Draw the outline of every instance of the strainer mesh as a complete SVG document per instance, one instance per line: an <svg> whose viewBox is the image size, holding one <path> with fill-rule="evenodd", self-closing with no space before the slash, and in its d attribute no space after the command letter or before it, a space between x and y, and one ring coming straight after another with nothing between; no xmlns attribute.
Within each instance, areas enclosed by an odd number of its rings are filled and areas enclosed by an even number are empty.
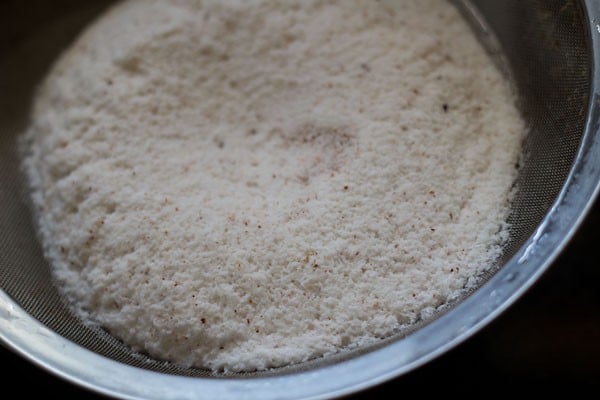
<svg viewBox="0 0 600 400"><path fill-rule="evenodd" d="M62 336L97 353L123 363L151 370L177 375L222 377L197 369L184 369L131 352L125 345L101 330L86 327L71 313L54 287L48 267L36 238L26 198L24 180L19 172L16 148L16 136L24 126L33 89L62 48L73 39L80 29L112 1L83 2L63 0L52 2L30 0L24 8L21 1L7 1L0 4L0 38L10 38L0 42L0 288L36 319ZM530 132L524 144L523 158L517 183L518 191L509 221L512 225L511 238L499 267L510 259L536 228L559 192L569 171L583 133L589 92L590 58L583 12L578 1L540 0L477 0L469 3L457 1L461 4L471 4L484 19L500 45L503 57L521 98L521 109L529 124ZM361 349L354 352L268 372L239 375L248 377L286 373L313 368L348 358L370 349ZM52 41L35 42L41 36ZM14 44L18 41L24 43L18 50Z"/></svg>
<svg viewBox="0 0 600 400"><path fill-rule="evenodd" d="M506 249L503 260L508 261L535 229L548 210L563 185L577 151L583 131L588 104L589 84L591 73L586 27L579 2L554 0L510 1L481 0L476 2L482 15L490 16L486 21L502 45L504 56L508 61L512 76L521 97L521 109L529 124L530 132L524 145L523 160L517 184L520 189L513 205L512 214L509 220L512 224L511 245Z"/></svg>

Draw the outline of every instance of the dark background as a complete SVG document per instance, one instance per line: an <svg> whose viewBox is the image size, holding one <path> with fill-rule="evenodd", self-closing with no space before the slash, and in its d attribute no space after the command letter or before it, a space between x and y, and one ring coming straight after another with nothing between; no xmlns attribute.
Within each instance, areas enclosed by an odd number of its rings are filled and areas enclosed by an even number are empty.
<svg viewBox="0 0 600 400"><path fill-rule="evenodd" d="M500 392L518 394L525 388L533 388L537 394L567 390L572 393L581 390L595 392L600 388L600 258L600 201L598 201L563 253L536 284L515 304L493 322L473 337L449 352L412 372L387 383L348 397L348 400L376 398L391 394L395 397L404 397L410 393L441 393L445 395L486 396ZM43 397L58 396L63 399L80 398L95 400L105 399L55 377L0 347L0 365L5 367L0 375L4 390L15 389L20 398L31 398L42 393ZM23 378L29 384L23 385L19 383Z"/></svg>

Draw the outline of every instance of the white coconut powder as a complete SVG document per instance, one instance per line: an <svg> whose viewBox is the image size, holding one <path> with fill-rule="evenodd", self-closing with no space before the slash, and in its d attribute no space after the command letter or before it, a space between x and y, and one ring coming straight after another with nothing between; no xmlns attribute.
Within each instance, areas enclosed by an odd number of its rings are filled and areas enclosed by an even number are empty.
<svg viewBox="0 0 600 400"><path fill-rule="evenodd" d="M296 363L376 341L426 317L470 287L500 254L515 168L524 131L511 89L452 5L439 0L368 1L270 1L130 0L120 3L87 30L55 66L38 92L25 140L24 163L31 185L41 240L61 291L87 322L100 325L133 348L163 360L221 371L250 371Z"/></svg>

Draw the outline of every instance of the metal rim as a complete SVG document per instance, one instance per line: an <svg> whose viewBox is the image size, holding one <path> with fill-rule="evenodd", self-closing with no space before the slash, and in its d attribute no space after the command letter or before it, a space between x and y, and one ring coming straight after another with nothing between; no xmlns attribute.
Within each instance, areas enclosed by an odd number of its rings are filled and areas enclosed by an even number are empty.
<svg viewBox="0 0 600 400"><path fill-rule="evenodd" d="M240 378L193 378L168 375L128 366L98 355L71 342L44 326L33 318L0 289L0 342L38 366L59 377L89 390L106 395L126 399L237 399L260 398L265 400L285 397L291 399L316 399L337 397L350 394L390 380L422 365L468 339L510 306L532 286L557 257L570 240L590 209L600 189L600 3L594 0L583 0L582 4L588 23L589 46L593 50L591 87L585 133L567 180L553 205L534 233L506 265L485 284L455 308L411 335L377 350L340 363L312 370L282 376L246 379Z"/></svg>

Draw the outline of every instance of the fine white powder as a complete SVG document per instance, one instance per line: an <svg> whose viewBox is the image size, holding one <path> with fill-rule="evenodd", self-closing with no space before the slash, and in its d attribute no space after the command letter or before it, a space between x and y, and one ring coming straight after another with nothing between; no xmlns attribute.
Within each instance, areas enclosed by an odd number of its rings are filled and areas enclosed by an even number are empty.
<svg viewBox="0 0 600 400"><path fill-rule="evenodd" d="M499 255L507 233L506 220L524 128L510 87L452 5L441 0L366 1L269 1L131 0L120 3L91 26L56 64L37 94L30 127L24 136L24 163L30 182L41 240L62 293L86 321L103 327L132 347L159 359L221 371L252 371L291 364L377 341L428 316L472 286Z"/></svg>

